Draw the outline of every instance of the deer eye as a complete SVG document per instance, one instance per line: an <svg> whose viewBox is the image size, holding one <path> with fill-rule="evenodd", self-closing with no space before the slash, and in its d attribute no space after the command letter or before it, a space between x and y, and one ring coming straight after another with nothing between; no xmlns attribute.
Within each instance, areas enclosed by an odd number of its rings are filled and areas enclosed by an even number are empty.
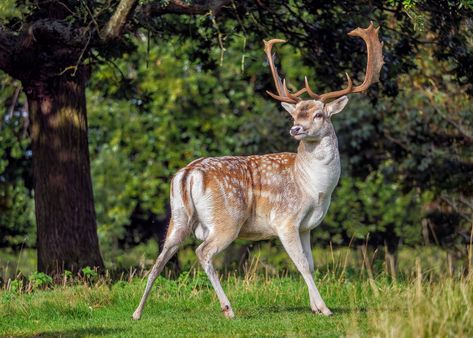
<svg viewBox="0 0 473 338"><path fill-rule="evenodd" d="M323 116L324 115L320 112L319 112L315 114L314 118L322 118Z"/></svg>

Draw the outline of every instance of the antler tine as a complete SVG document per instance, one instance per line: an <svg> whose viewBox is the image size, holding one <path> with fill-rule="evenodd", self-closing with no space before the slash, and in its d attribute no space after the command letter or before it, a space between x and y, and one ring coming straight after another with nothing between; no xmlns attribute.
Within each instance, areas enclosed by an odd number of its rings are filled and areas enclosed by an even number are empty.
<svg viewBox="0 0 473 338"><path fill-rule="evenodd" d="M265 92L273 98L282 102L285 102L294 104L298 102L298 101L292 99L288 97L279 96L269 91L267 91Z"/></svg>
<svg viewBox="0 0 473 338"><path fill-rule="evenodd" d="M291 95L297 96L297 97L301 95L306 92L307 92L307 89L306 88L302 88L302 89Z"/></svg>
<svg viewBox="0 0 473 338"><path fill-rule="evenodd" d="M287 88L285 79L284 78L282 84L283 92L287 94L287 96L282 96L276 95L268 91L266 91L269 95L275 99L284 102L291 103L295 103L301 100L300 99L300 98L295 95L300 92L300 91L295 94L291 94ZM303 92L299 94L300 96Z"/></svg>
<svg viewBox="0 0 473 338"><path fill-rule="evenodd" d="M297 95L291 94L287 88L285 82L285 80L281 81L281 79L278 74L277 69L274 64L274 60L271 53L272 47L274 43L283 43L287 40L277 39L273 39L268 41L263 40L265 45L264 49L272 74L278 95L276 95L268 91L267 92L270 96L277 100L284 102L291 103L296 103L301 100ZM301 95L302 93L298 94Z"/></svg>
<svg viewBox="0 0 473 338"><path fill-rule="evenodd" d="M315 99L318 100L320 99L320 96L311 90L311 89L308 83L307 76L305 76L305 88L307 92L309 95L310 96Z"/></svg>
<svg viewBox="0 0 473 338"><path fill-rule="evenodd" d="M342 90L326 93L319 96L310 90L307 80L305 82L307 91L311 97L321 100L322 102L326 102L331 99L337 98L352 93L358 93L366 90L370 85L379 81L379 76L383 63L384 65L382 50L383 45L379 40L378 35L379 27L375 29L372 21L367 29L357 28L347 34L350 36L357 36L363 39L365 42L367 50L367 62L365 76L363 83L361 85L353 87L351 78L346 73L348 84L346 88Z"/></svg>
<svg viewBox="0 0 473 338"><path fill-rule="evenodd" d="M349 94L353 92L353 84L351 79L347 72L345 73L348 83L347 87L345 89L328 93L320 95L320 100L323 102L327 102L328 100L332 98L336 98Z"/></svg>
<svg viewBox="0 0 473 338"><path fill-rule="evenodd" d="M350 36L357 36L363 39L365 42L367 50L367 64L366 69L365 78L362 84L353 88L353 93L361 92L367 89L370 85L379 81L379 77L381 69L384 63L382 51L383 43L380 42L378 36L379 27L375 29L372 21L368 28L364 29L358 28L347 34Z"/></svg>
<svg viewBox="0 0 473 338"><path fill-rule="evenodd" d="M302 95L306 90L305 88L302 89L295 93L294 94L290 93L289 89L287 88L285 79L283 79L283 87L285 92L289 98L297 101L297 102L301 100L298 96Z"/></svg>

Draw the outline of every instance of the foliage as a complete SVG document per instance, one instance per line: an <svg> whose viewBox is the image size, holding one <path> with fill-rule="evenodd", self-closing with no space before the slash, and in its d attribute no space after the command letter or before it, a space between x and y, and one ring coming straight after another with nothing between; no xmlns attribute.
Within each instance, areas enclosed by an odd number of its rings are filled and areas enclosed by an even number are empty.
<svg viewBox="0 0 473 338"><path fill-rule="evenodd" d="M23 17L30 9L28 5L23 4L21 5L17 4L18 0L3 0L0 4L0 22L5 22L12 19L19 19Z"/></svg>
<svg viewBox="0 0 473 338"><path fill-rule="evenodd" d="M82 275L82 276L87 279L90 280L97 277L98 275L96 271L88 266L87 266L81 269Z"/></svg>
<svg viewBox="0 0 473 338"><path fill-rule="evenodd" d="M19 83L13 81L5 76L0 82L0 102L4 103L4 113L0 121L0 243L0 247L11 247L18 249L25 245L32 246L35 242L34 206L32 200L31 181L29 175L29 167L31 163L31 152L27 136L27 119L23 106L14 101L14 97L19 94Z"/></svg>
<svg viewBox="0 0 473 338"><path fill-rule="evenodd" d="M201 156L254 153L294 150L295 144L285 135L290 121L285 116L255 92L258 87L248 86L248 80L261 74L260 51L247 51L243 70L240 49L245 39L237 35L233 40L227 40L227 49L224 60L225 66L214 69L201 69L199 61L189 62L186 57L195 53L195 45L184 39L171 39L147 50L145 44L140 45L136 55L125 56L117 65L129 74L124 87L114 85L114 68L103 66L96 81L102 86L108 82L110 101L101 91L88 93L94 100L90 110L94 178L102 243L112 242L127 235L123 227L139 209L161 214L166 212L169 179L178 168ZM366 100L354 98L346 112L334 118L340 141L344 168L344 176L334 195L332 205L324 225L314 233L318 243L348 243L352 237L364 241L369 233L370 243L377 245L388 244L391 250L401 243L418 244L423 242L420 224L428 213L423 207L438 198L440 191L436 187L449 186L448 196L457 196L460 188L465 193L469 190L468 185L459 185L458 182L468 182L468 154L464 144L468 137L457 143L438 143L440 133L458 133L443 116L450 114L457 125L463 125L462 130L468 130L469 98L448 78L443 78L444 84L461 97L461 106L453 107L451 100L436 87L437 94L431 94L432 86L417 85L408 92L402 91L397 98L381 98L374 107ZM422 62L409 76L424 82L441 76L442 68L430 68L439 64ZM301 67L298 53L290 53L289 48L282 48L283 68L294 72ZM456 182L446 180L443 170L435 171L435 166L444 162L453 151L462 162L453 162L449 170L449 180L456 178ZM447 226L457 233L444 243L462 241L465 224L452 218ZM421 153L436 143L436 152L426 157ZM139 62L143 57L153 61L150 66ZM428 97L438 97L436 106L429 102ZM416 138L403 141L399 147L399 136ZM116 102L121 93L128 96L125 100ZM216 46L210 53L217 58L219 54ZM118 127L106 130L100 124ZM416 114L420 101L422 114ZM409 148L403 149L402 144L407 144Z"/></svg>
<svg viewBox="0 0 473 338"><path fill-rule="evenodd" d="M273 36L286 38L291 45L277 49L291 89L300 86L306 74L317 90L334 89L343 85L345 69L359 82L365 56L362 44L347 37L345 32L372 19L382 24L386 63L379 86L370 89L367 98L352 98L348 109L334 119L341 149L343 176L335 192L325 224L313 232L317 243L347 244L352 237L359 243L368 240L370 244L396 247L399 243L414 244L429 242L454 248L463 247L468 240L471 221L472 129L472 68L471 1L333 1L309 1L233 2L219 17L205 16L191 17L161 16L131 21L121 38L112 45L92 44L90 55L85 54L84 62L93 69L87 92L90 153L100 240L109 261L123 249L150 238L137 229L139 221L149 228L155 226L149 219L158 219L164 225L167 212L169 181L178 168L200 156L294 151L296 145L287 135L291 120L263 93L272 86L263 56L261 39ZM30 146L24 96L14 101L14 91L19 84L2 75L0 101L5 103L0 130L0 246L18 250L24 245L33 247L35 242ZM65 1L64 5L74 14L64 14L69 23L94 26L89 9L97 23L103 24L113 9L109 2ZM22 21L33 20L47 12L40 4L8 0L0 5L2 25L18 30Z"/></svg>
<svg viewBox="0 0 473 338"><path fill-rule="evenodd" d="M13 293L20 293L23 288L23 280L21 279L16 279L11 281L9 287L9 291Z"/></svg>
<svg viewBox="0 0 473 338"><path fill-rule="evenodd" d="M259 61L248 63L243 73L240 68L242 39L237 37L225 57L226 67L203 70L198 60L190 61L187 56L196 51L190 40L184 42L174 39L150 49L146 56L146 45L142 44L137 53L125 57L116 65L126 70L133 81L127 88L127 99L118 99L122 88L115 86L114 69L104 65L93 79L93 86L98 89L88 93L92 101L89 110L90 138L94 184L101 238L110 241L123 236L123 225L130 221L130 217L137 207L158 214L167 212L165 208L168 198L169 180L176 171L187 163L201 156L258 153L277 150L279 146L291 141L285 136L288 118L262 98L254 94L254 86L248 85L247 78L260 71ZM144 56L154 61L151 66L139 62ZM107 83L108 93L101 89Z"/></svg>
<svg viewBox="0 0 473 338"><path fill-rule="evenodd" d="M52 279L53 278L48 275L42 272L37 272L37 271L33 273L28 277L28 280L31 284L32 289L35 290L33 289L43 288L51 285L53 281Z"/></svg>
<svg viewBox="0 0 473 338"><path fill-rule="evenodd" d="M323 229L312 233L319 243L321 239L338 244L346 243L354 239L356 244L361 244L367 241L375 246L389 245L390 250L394 250L401 242L412 245L421 243L421 234L417 225L421 223L422 217L420 206L425 201L412 190L403 194L401 185L386 177L383 171L389 171L394 163L385 163L384 168L370 173L364 181L353 179L349 177L343 177L334 195L331 210L324 221Z"/></svg>

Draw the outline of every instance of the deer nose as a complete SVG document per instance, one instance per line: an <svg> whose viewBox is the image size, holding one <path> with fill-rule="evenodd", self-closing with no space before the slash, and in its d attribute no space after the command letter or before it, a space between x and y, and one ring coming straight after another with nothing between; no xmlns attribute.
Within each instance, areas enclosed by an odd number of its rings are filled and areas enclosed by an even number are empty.
<svg viewBox="0 0 473 338"><path fill-rule="evenodd" d="M293 136L294 136L302 132L303 131L303 127L299 125L293 125L295 126L291 127L290 131L290 135Z"/></svg>

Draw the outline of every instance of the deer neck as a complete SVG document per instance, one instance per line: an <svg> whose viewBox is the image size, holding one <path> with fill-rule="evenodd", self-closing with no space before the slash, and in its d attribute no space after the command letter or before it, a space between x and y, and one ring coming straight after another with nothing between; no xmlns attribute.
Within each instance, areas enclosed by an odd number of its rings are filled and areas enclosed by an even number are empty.
<svg viewBox="0 0 473 338"><path fill-rule="evenodd" d="M295 179L301 189L319 202L321 197L329 198L337 183L340 175L340 163L337 138L333 127L331 127L329 133L316 142L309 142L302 140L299 145L294 168Z"/></svg>

